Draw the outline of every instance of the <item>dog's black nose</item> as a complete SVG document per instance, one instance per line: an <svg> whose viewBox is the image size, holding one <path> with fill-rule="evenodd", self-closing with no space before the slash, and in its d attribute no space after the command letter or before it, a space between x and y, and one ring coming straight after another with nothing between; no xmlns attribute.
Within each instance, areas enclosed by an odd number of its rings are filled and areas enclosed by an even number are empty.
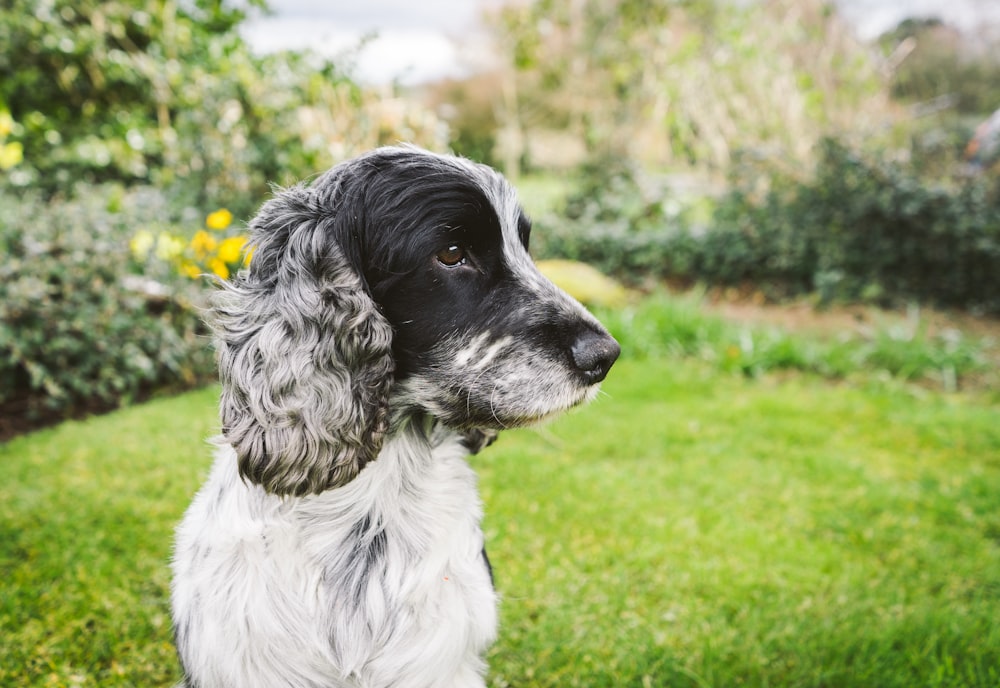
<svg viewBox="0 0 1000 688"><path fill-rule="evenodd" d="M620 354L620 346L614 338L605 333L587 329L578 336L571 347L571 356L576 369L587 384L595 384L604 380L610 369Z"/></svg>

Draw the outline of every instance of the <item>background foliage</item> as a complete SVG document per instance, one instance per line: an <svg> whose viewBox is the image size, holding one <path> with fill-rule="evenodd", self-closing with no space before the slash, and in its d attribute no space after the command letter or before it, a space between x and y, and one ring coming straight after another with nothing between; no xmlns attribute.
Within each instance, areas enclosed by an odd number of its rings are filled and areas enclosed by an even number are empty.
<svg viewBox="0 0 1000 688"><path fill-rule="evenodd" d="M903 101L913 103L926 103L942 97L959 112L978 114L993 111L1000 103L1000 56L995 49L995 42L984 37L966 35L936 18L905 19L892 30L880 37L879 43L885 53L891 55L895 53L898 66L892 73L891 86L893 95Z"/></svg>
<svg viewBox="0 0 1000 688"><path fill-rule="evenodd" d="M521 148L504 159L531 156L532 131L541 128L565 128L580 138L592 154L662 166L694 165L724 171L736 150L754 148L798 162L810 161L812 146L831 128L872 127L889 119L888 102L878 65L829 4L820 0L767 0L752 3L595 0L572 2L541 0L503 5L495 19L497 39L511 69L506 85L515 94L500 101L508 142Z"/></svg>
<svg viewBox="0 0 1000 688"><path fill-rule="evenodd" d="M546 129L558 128L575 135L586 147L584 164L576 168L574 188L563 205L539 217L536 247L539 256L582 259L638 286L666 279L675 284L751 285L772 298L809 294L822 303L859 300L893 307L911 301L999 314L1000 125L979 125L976 148L970 143L977 126L1000 106L1000 92L996 91L1000 34L988 25L971 34L936 20L906 20L869 46L856 39L831 3L808 0L729 3L709 1L642 3L618 0L557 1L505 4L494 15L498 45L507 62L498 122L498 160L514 172L536 163ZM991 150L983 159L970 157L973 150Z"/></svg>
<svg viewBox="0 0 1000 688"><path fill-rule="evenodd" d="M177 131L183 108L201 97L199 70L224 63L238 46L230 33L243 14L226 8L221 3L203 0L181 6L171 0L148 0L142 3L92 0L82 2L13 0L0 9L0 37L6 48L0 56L0 98L11 106L29 164L19 170L13 181L22 185L33 184L51 192L77 181L148 181L165 163L190 152L192 142Z"/></svg>
<svg viewBox="0 0 1000 688"><path fill-rule="evenodd" d="M360 86L333 63L308 53L253 54L236 30L248 13L262 9L260 0L236 5L210 0L179 3L172 0L11 1L0 6L0 196L0 242L4 249L0 290L0 401L8 418L35 417L118 403L149 389L198 382L211 370L209 343L197 322L207 280L190 281L203 271L225 276L241 263L239 229L270 192L270 184L288 184L313 175L340 160L377 145L405 140L439 150L446 144L447 128L430 110ZM226 236L205 232L204 217L224 207L232 219Z"/></svg>
<svg viewBox="0 0 1000 688"><path fill-rule="evenodd" d="M598 167L590 169L578 191L559 212L542 217L546 230L538 248L540 255L567 256L601 266L607 272L634 283L654 277L734 285L754 283L774 297L815 293L822 302L858 300L892 306L912 301L1000 314L1000 185L1000 178L988 176L928 182L906 166L880 156L855 150L832 138L820 143L815 173L804 179L790 176L749 155L734 168L730 190L708 207L707 211L687 208L666 189L644 187L635 170Z"/></svg>
<svg viewBox="0 0 1000 688"><path fill-rule="evenodd" d="M87 197L60 204L46 204L36 192L25 196L0 192L0 250L5 258L0 265L0 352L0 408L4 417L99 409L157 388L187 386L203 381L214 371L201 317L194 304L202 291L164 272L158 281L127 271L133 260L128 243L137 227L164 227L166 199L149 188L126 194L118 187L93 187Z"/></svg>
<svg viewBox="0 0 1000 688"><path fill-rule="evenodd" d="M207 342L195 335L196 306L208 281L190 277L205 272L222 276L239 268L242 226L274 185L304 179L367 148L403 140L501 165L513 179L527 169L569 188L564 202L536 217L535 254L582 259L633 284L750 284L771 297L812 294L818 301L861 300L890 306L911 300L998 314L1000 205L995 161L962 158L971 134L996 103L997 37L985 31L974 40L937 21L906 21L871 45L858 42L833 5L815 0L636 2L632 0L543 0L494 4L486 17L498 57L496 69L423 89L371 88L353 80L348 58L335 62L307 53L254 54L238 33L246 17L266 10L263 0L239 3L216 0L10 0L0 10L0 202L10 209L0 223L7 252L0 350L4 402L33 414L131 398L145 388L191 382L204 373ZM205 217L224 208L232 215L221 234L205 226Z"/></svg>
<svg viewBox="0 0 1000 688"><path fill-rule="evenodd" d="M445 134L434 116L417 107L402 113L399 103L366 92L329 61L297 52L256 57L235 30L246 14L218 0L199 0L191 4L165 0L123 1L16 0L0 8L0 40L8 47L0 56L0 102L8 103L26 159L7 179L12 185L37 187L50 195L63 193L76 182L152 183L170 195L172 202L201 208L230 207L241 217L251 214L272 183L290 183L363 149L401 138L439 149ZM246 8L263 7L262 0L253 0Z"/></svg>

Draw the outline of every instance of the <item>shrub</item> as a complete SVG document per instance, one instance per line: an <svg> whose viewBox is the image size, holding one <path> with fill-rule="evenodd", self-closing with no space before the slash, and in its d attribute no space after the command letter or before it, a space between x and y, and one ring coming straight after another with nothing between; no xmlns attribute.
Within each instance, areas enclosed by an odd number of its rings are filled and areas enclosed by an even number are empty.
<svg viewBox="0 0 1000 688"><path fill-rule="evenodd" d="M690 270L692 240L679 204L668 196L663 188L641 185L641 176L635 169L614 161L600 161L584 168L575 191L559 211L541 216L538 221L541 230L533 235L533 251L539 258L566 258L590 264L633 285L646 279L687 274Z"/></svg>
<svg viewBox="0 0 1000 688"><path fill-rule="evenodd" d="M559 215L542 219L541 243L535 244L541 257L565 257L593 263L607 272L632 283L651 277L728 284L752 282L778 296L816 292L822 300L859 300L888 304L913 300L931 304L1000 313L1000 186L1000 179L986 175L928 183L904 166L876 156L864 156L833 140L826 140L815 173L805 180L755 163L738 166L730 191L716 202L707 229L693 222L689 212L661 192L645 191L632 173L608 170L608 178L587 181Z"/></svg>
<svg viewBox="0 0 1000 688"><path fill-rule="evenodd" d="M309 176L359 152L383 143L407 141L438 149L446 147L447 127L430 109L360 86L339 66L315 54L286 52L257 57L236 30L248 12L264 11L262 0L231 3L214 0L124 2L120 0L11 0L0 5L0 157L0 168L13 168L0 178L0 186L37 189L50 196L63 195L76 182L155 186L168 192L177 206L228 207L241 219L250 215L273 184L285 185Z"/></svg>
<svg viewBox="0 0 1000 688"><path fill-rule="evenodd" d="M191 385L213 371L211 350L196 306L202 288L191 281L165 273L152 279L139 273L128 244L137 227L177 233L160 219L168 216L163 196L151 190L136 190L127 195L117 189L95 188L75 201L46 203L36 196L19 197L0 192L0 247L5 259L0 265L0 403L8 416L27 417L68 413L87 408L117 404L149 389L170 385Z"/></svg>
<svg viewBox="0 0 1000 688"><path fill-rule="evenodd" d="M867 300L888 303L912 300L944 306L1000 312L1000 230L1000 183L988 175L929 184L901 165L876 156L863 156L836 141L826 140L815 175L806 182L775 177L771 190L760 199L744 185L736 187L720 204L713 233L730 237L730 244L742 237L747 247L742 265L746 278L782 283L795 291L817 291L822 299ZM733 279L726 273L706 271L706 277L720 282Z"/></svg>

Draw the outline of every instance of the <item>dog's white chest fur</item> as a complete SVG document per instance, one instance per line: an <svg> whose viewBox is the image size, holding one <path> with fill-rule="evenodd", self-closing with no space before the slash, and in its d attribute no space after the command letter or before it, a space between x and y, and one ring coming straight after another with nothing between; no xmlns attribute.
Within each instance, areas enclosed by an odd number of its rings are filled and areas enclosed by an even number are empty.
<svg viewBox="0 0 1000 688"><path fill-rule="evenodd" d="M273 496L241 479L230 447L222 447L210 477L187 512L178 533L173 596L176 631L189 671L198 676L197 688L298 686L305 688L400 686L425 687L482 686L485 667L481 657L496 635L496 598L485 558L480 523L482 511L474 477L458 435L441 431L428 435L412 427L388 438L379 456L348 485L313 496L294 498Z"/></svg>

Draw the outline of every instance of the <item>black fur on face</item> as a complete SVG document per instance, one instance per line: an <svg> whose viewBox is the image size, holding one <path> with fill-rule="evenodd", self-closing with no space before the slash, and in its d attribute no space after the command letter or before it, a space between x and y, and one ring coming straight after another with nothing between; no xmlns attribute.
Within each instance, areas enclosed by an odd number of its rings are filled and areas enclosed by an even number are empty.
<svg viewBox="0 0 1000 688"><path fill-rule="evenodd" d="M506 181L492 169L460 159L435 156L409 149L390 149L369 158L364 174L353 179L366 219L360 243L362 271L375 299L394 330L393 349L397 382L437 416L457 426L501 428L532 421L573 404L592 393L617 356L618 345L584 309L540 275L527 254L531 224Z"/></svg>
<svg viewBox="0 0 1000 688"><path fill-rule="evenodd" d="M404 199L403 203L379 214L378 226L367 231L365 274L376 301L395 328L394 349L397 378L404 378L434 365L433 351L444 340L497 328L502 317L511 315L508 301L518 290L517 280L504 259L503 231L500 218L482 187L463 170L443 167L431 158L414 165L394 168L392 182L380 190L391 199ZM518 207L519 242L526 251L531 222ZM388 180L382 175L374 186L379 187ZM398 194L396 188L405 188L409 193Z"/></svg>

